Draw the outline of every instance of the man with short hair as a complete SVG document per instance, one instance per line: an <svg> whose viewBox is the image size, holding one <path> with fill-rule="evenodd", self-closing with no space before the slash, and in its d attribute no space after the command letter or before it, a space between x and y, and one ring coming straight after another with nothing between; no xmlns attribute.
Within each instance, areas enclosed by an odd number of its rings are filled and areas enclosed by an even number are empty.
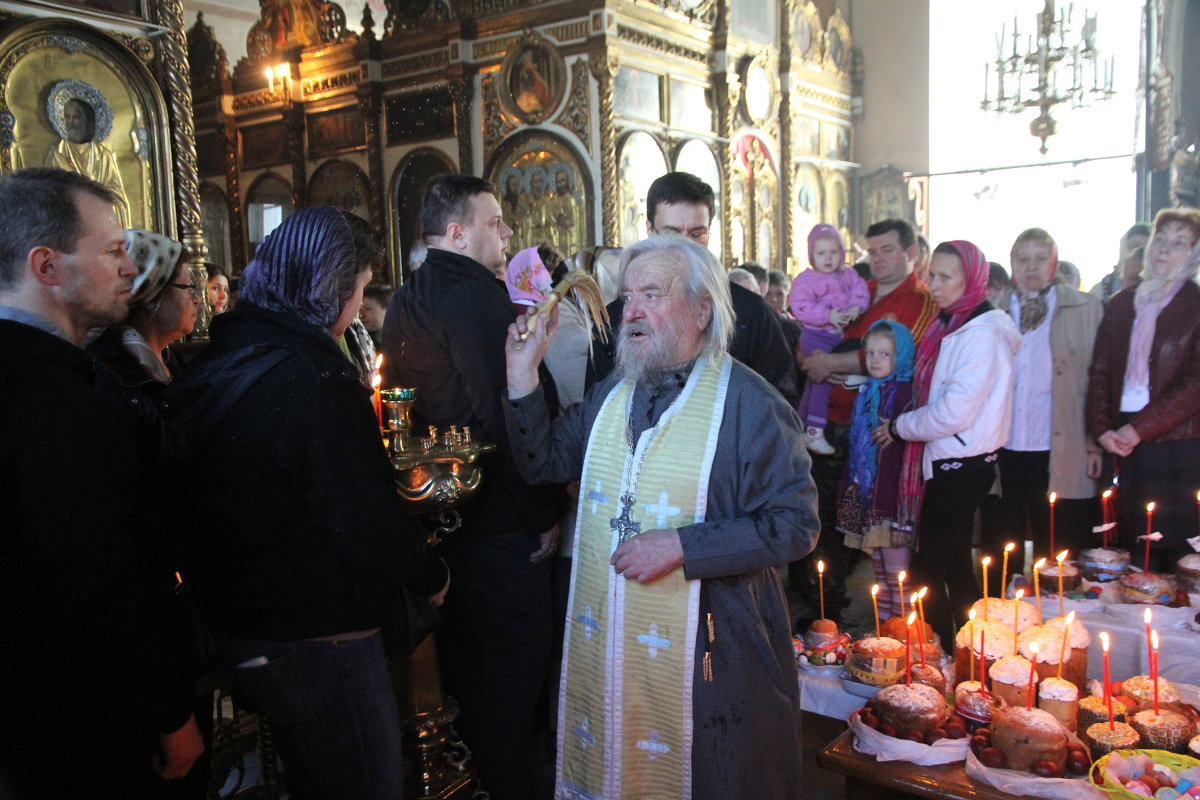
<svg viewBox="0 0 1200 800"><path fill-rule="evenodd" d="M730 291L736 319L736 328L730 350L731 355L749 366L775 387L794 408L799 404L798 383L792 350L788 347L776 316L762 298L744 287L735 285ZM711 222L715 213L715 196L711 187L697 176L684 172L672 172L655 179L647 192L647 234L664 233L679 233L707 247ZM622 317L622 298L618 297L607 307L615 329Z"/></svg>
<svg viewBox="0 0 1200 800"><path fill-rule="evenodd" d="M482 457L483 480L477 495L460 506L463 525L439 547L450 568L454 583L441 610L446 623L438 634L439 654L447 692L459 701L463 713L457 727L472 752L482 785L498 800L527 799L532 787L532 767L528 764L535 711L551 653L551 559L557 543L558 492L530 487L516 472L500 399L506 385L503 350L505 333L515 317L507 290L493 275L505 268L506 247L513 230L504 221L494 185L469 175L445 175L428 186L421 209L421 233L429 248L424 265L393 295L382 330L384 385L417 388L413 412L416 430L469 426L474 439L497 444L497 453ZM544 386L550 395L554 387L547 374Z"/></svg>
<svg viewBox="0 0 1200 800"><path fill-rule="evenodd" d="M759 295L765 297L768 290L769 279L768 278L768 271L761 265L755 262L746 262L738 266L753 276L757 286L756 290Z"/></svg>
<svg viewBox="0 0 1200 800"><path fill-rule="evenodd" d="M179 641L170 621L173 588L171 554L165 551L161 517L148 468L137 451L137 423L98 393L94 364L80 347L90 329L118 323L127 315L136 268L124 249L125 236L108 189L81 175L57 169L33 168L0 175L0 553L0 632L9 645L0 661L0 681L6 696L0 707L0 782L21 798L125 798L145 796L153 782L153 770L166 779L185 776L204 747L190 710L191 688L171 642Z"/></svg>
<svg viewBox="0 0 1200 800"><path fill-rule="evenodd" d="M985 505L981 517L982 543L986 552L999 553L1010 540L1018 544L1009 561L1012 575L1021 575L1025 566L1023 541L1032 540L1034 554L1055 555L1050 548L1048 492L1056 493L1056 552L1067 548L1076 556L1089 541L1099 511L1095 481L1101 470L1101 447L1086 432L1084 409L1094 342L1104 311L1098 300L1056 280L1057 245L1046 230L1034 227L1019 234L1011 249L1012 287L997 296L994 306L1011 314L1023 338L1015 360L1012 430L1005 446L999 452L1000 499Z"/></svg>
<svg viewBox="0 0 1200 800"><path fill-rule="evenodd" d="M536 372L547 345L547 325L538 325L524 343L525 317L510 328L507 348L509 432L522 474L534 482L581 480L582 488L560 702L556 797L578 800L597 797L796 798L802 785L795 666L786 601L773 568L808 552L817 536L815 500L801 428L793 410L763 379L727 354L733 323L727 279L707 248L680 235L653 236L623 251L621 265L624 306L616 369L552 426Z"/></svg>
<svg viewBox="0 0 1200 800"><path fill-rule="evenodd" d="M862 338L875 322L885 318L899 322L910 328L917 343L938 312L927 289L914 272L918 249L915 231L908 222L896 218L873 223L866 232L872 280L868 282L872 300L869 308L845 329L842 342L830 353L812 352L804 360L804 367L809 381L833 380L825 439L835 447L835 454L814 459L813 478L819 492L823 536L812 556L803 563L789 566L789 583L800 592L810 607L801 619L815 617L819 603L816 559L827 562L824 582L826 606L835 620L844 603L848 557L840 534L835 533L838 493L848 454L850 420L855 394L843 385L848 376L866 374Z"/></svg>

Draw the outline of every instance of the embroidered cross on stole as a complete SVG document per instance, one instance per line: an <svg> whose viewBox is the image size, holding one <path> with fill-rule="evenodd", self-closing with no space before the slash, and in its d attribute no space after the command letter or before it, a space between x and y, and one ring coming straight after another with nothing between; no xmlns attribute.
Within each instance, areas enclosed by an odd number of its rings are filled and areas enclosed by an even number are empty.
<svg viewBox="0 0 1200 800"><path fill-rule="evenodd" d="M560 695L556 797L578 800L691 797L692 692L696 671L696 637L700 633L698 580L686 581L681 568L645 586L616 575L608 561L620 538L659 528L677 528L704 520L710 471L722 418L732 359L727 356L716 367L701 356L681 393L653 427L643 433L631 455L624 434L634 387L628 381L615 386L602 405L589 436L582 477L583 485L598 487L579 508Z"/></svg>

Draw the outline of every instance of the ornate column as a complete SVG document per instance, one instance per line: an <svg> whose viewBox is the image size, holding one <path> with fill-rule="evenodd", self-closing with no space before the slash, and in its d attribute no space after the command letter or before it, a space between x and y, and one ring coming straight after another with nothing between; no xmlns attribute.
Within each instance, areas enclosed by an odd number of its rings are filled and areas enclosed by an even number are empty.
<svg viewBox="0 0 1200 800"><path fill-rule="evenodd" d="M169 116L171 125L176 208L180 240L188 247L194 261L206 261L209 254L201 233L197 161L190 76L187 55L182 0L163 0L157 4L159 23L169 30L163 39L160 51L165 72Z"/></svg>
<svg viewBox="0 0 1200 800"><path fill-rule="evenodd" d="M620 242L620 222L618 213L619 181L616 158L613 97L613 81L619 67L618 57L609 54L606 46L602 45L592 50L588 57L588 66L597 83L599 108L598 121L599 125L601 165L600 173L601 181L603 242L610 246L618 246Z"/></svg>
<svg viewBox="0 0 1200 800"><path fill-rule="evenodd" d="M384 170L384 126L381 82L370 78L369 71L357 89L357 100L366 128L368 175L370 184L369 205L370 221L378 242L387 242L387 235L385 213L387 207L386 186ZM360 38L360 43L366 43L366 60L377 62L379 58L379 47L374 35L374 23L369 4L364 7L363 24L363 33ZM376 280L382 279L383 275L375 275Z"/></svg>
<svg viewBox="0 0 1200 800"><path fill-rule="evenodd" d="M475 174L471 108L474 95L474 80L477 70L471 65L462 66L459 76L451 78L450 90L455 106L455 125L458 143L459 155L458 169L461 174Z"/></svg>

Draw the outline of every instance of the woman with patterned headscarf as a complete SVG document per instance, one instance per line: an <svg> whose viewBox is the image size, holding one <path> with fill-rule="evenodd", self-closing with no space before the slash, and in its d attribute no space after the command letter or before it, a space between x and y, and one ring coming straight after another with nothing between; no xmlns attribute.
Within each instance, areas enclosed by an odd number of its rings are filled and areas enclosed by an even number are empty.
<svg viewBox="0 0 1200 800"><path fill-rule="evenodd" d="M183 577L216 633L221 656L235 674L235 687L247 705L271 719L292 796L308 798L401 798L400 722L384 655L381 628L400 604L403 589L439 604L448 580L444 564L427 556L424 533L401 504L368 391L335 341L357 315L373 254L358 245L344 213L330 206L298 210L264 240L241 276L241 299L235 308L213 320L210 345L168 392L177 455L175 481L191 497L219 498L220 502L181 520L184 548Z"/></svg>
<svg viewBox="0 0 1200 800"><path fill-rule="evenodd" d="M1014 357L1022 341L1008 314L993 307L986 299L989 264L975 244L959 240L938 244L932 255L929 280L930 292L941 313L926 331L917 350L913 387L915 409L879 426L875 433L882 443L898 437L908 442L901 474L900 503L904 513L918 520L914 572L933 592L929 606L935 628L947 642L977 596L971 552L974 516L994 481L996 452L1007 441L1011 424Z"/></svg>

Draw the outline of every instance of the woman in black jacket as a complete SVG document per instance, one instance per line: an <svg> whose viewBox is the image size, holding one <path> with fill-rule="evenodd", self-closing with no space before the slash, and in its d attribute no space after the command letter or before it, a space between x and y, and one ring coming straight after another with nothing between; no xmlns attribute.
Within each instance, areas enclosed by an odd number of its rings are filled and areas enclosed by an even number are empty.
<svg viewBox="0 0 1200 800"><path fill-rule="evenodd" d="M367 390L334 340L357 315L374 248L363 236L356 237L342 212L327 206L298 211L265 239L241 277L241 300L233 310L213 320L210 346L168 391L172 433L179 449L177 484L205 502L205 511L187 522L184 576L218 635L222 657L235 671L235 688L252 709L267 714L277 735L292 798L400 798L401 792L400 726L379 630L399 603L403 585L438 604L448 580L444 564L427 556L423 533L401 505Z"/></svg>

